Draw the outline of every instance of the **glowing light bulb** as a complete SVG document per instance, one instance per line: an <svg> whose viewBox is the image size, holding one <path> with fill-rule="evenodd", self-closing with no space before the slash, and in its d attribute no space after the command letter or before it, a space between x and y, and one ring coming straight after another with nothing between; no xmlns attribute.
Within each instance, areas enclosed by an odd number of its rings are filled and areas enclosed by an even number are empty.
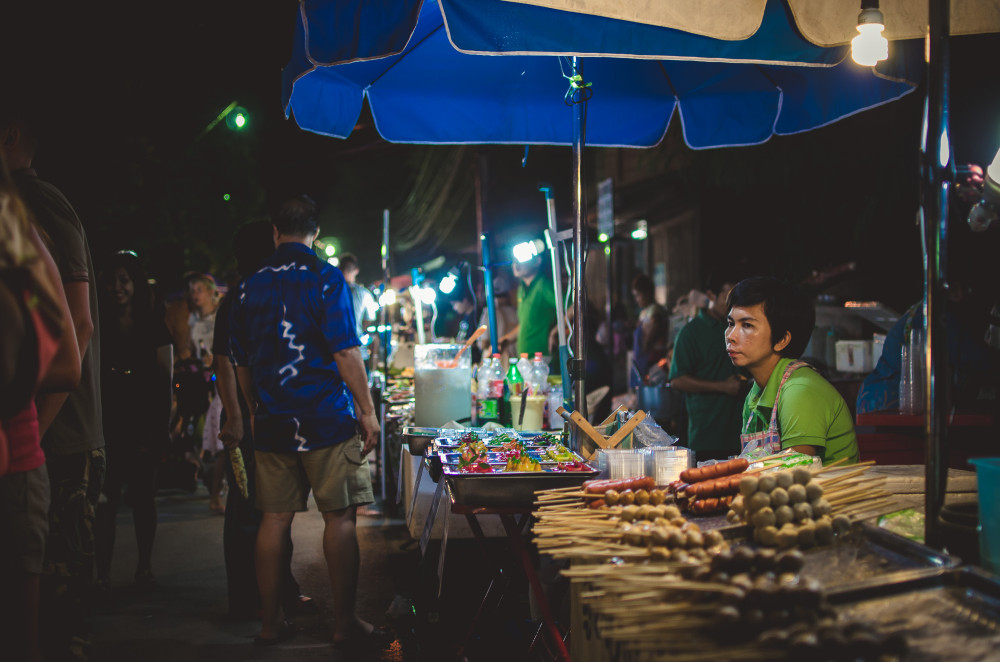
<svg viewBox="0 0 1000 662"><path fill-rule="evenodd" d="M335 246L331 244L327 244L324 249L325 253L328 257L334 256L336 252Z"/></svg>
<svg viewBox="0 0 1000 662"><path fill-rule="evenodd" d="M434 303L436 299L436 291L430 287L418 287L416 293L420 301L426 305L430 305Z"/></svg>
<svg viewBox="0 0 1000 662"><path fill-rule="evenodd" d="M379 306L385 306L394 305L396 302L396 290L387 290L379 296Z"/></svg>
<svg viewBox="0 0 1000 662"><path fill-rule="evenodd" d="M449 273L444 277L439 285L441 292L445 294L449 294L453 292L457 283L457 277L453 274Z"/></svg>
<svg viewBox="0 0 1000 662"><path fill-rule="evenodd" d="M881 13L874 10L878 15L878 20L866 18L866 13L873 10L863 10L857 28L859 35L852 40L852 57L857 64L864 66L872 66L888 58L888 40L883 36L884 26L881 20Z"/></svg>
<svg viewBox="0 0 1000 662"><path fill-rule="evenodd" d="M534 242L525 242L515 245L512 251L514 258L519 262L526 262L532 259L538 252Z"/></svg>

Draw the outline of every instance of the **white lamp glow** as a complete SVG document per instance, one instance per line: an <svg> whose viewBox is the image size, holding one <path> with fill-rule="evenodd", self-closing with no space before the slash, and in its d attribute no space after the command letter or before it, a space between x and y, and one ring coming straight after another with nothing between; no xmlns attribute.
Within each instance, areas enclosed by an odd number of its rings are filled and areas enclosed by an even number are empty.
<svg viewBox="0 0 1000 662"><path fill-rule="evenodd" d="M530 241L515 245L512 250L513 256L517 261L522 263L530 260L538 254L538 247L535 241Z"/></svg>
<svg viewBox="0 0 1000 662"><path fill-rule="evenodd" d="M386 291L382 293L379 297L379 306L388 306L396 304L396 290L387 289Z"/></svg>
<svg viewBox="0 0 1000 662"><path fill-rule="evenodd" d="M445 294L449 294L454 291L457 283L457 278L453 273L448 273L442 280L439 285L441 292Z"/></svg>
<svg viewBox="0 0 1000 662"><path fill-rule="evenodd" d="M859 35L852 40L852 57L857 64L864 66L872 66L888 58L888 40L883 36L884 28L884 18L878 7L878 3L863 2L861 11L859 15L857 28Z"/></svg>

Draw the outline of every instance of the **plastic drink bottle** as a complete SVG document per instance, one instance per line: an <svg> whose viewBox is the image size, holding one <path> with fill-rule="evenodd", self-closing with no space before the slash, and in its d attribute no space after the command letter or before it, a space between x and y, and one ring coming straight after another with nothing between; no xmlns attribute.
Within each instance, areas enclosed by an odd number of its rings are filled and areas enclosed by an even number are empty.
<svg viewBox="0 0 1000 662"><path fill-rule="evenodd" d="M484 361L480 369L480 373L478 381L477 404L477 418L476 425L481 426L490 421L497 421L499 417L498 399L491 394L492 383L494 380L494 373L492 367L492 361Z"/></svg>
<svg viewBox="0 0 1000 662"><path fill-rule="evenodd" d="M499 354L493 354L491 359L488 374L489 398L501 398L503 395L505 375Z"/></svg>
<svg viewBox="0 0 1000 662"><path fill-rule="evenodd" d="M523 386L522 390L528 390L530 395L535 391L531 391L532 362L527 353L521 353L517 363L517 367L523 381Z"/></svg>
<svg viewBox="0 0 1000 662"><path fill-rule="evenodd" d="M541 352L536 352L532 364L531 373L532 395L540 395L548 392L548 384L549 366L543 361L543 356Z"/></svg>
<svg viewBox="0 0 1000 662"><path fill-rule="evenodd" d="M510 359L506 379L507 387L511 397L520 396L524 388L524 379L518 368L518 363Z"/></svg>

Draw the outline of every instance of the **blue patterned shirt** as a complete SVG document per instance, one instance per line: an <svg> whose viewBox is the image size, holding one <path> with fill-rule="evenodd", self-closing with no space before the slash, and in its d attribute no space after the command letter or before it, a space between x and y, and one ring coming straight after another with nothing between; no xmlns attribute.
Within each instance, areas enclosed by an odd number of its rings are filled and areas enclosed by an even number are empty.
<svg viewBox="0 0 1000 662"><path fill-rule="evenodd" d="M319 259L309 247L295 242L281 244L261 269L247 278L238 286L232 312L230 351L235 366L250 366L258 404L255 423L255 443L258 450L276 452L307 451L334 445L352 437L358 432L352 395L343 382L333 356L336 352L359 345L350 290L340 270Z"/></svg>

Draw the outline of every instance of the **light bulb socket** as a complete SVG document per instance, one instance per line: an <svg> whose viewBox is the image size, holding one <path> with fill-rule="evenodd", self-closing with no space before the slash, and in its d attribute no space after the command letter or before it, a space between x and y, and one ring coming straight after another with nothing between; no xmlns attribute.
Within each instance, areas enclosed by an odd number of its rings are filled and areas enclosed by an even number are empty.
<svg viewBox="0 0 1000 662"><path fill-rule="evenodd" d="M879 25L884 27L884 17L878 6L877 1L874 8L862 5L862 9L858 16L858 26L865 25Z"/></svg>

